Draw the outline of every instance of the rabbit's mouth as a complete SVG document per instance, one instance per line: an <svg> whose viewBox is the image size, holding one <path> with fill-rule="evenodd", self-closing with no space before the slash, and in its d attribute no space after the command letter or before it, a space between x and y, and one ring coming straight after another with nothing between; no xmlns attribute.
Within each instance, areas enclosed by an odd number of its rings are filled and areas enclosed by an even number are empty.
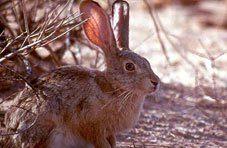
<svg viewBox="0 0 227 148"><path fill-rule="evenodd" d="M154 94L155 93L159 90L159 86L155 86L157 87L154 87L148 90L148 89L145 91L146 95Z"/></svg>
<svg viewBox="0 0 227 148"><path fill-rule="evenodd" d="M156 93L159 89L159 85L160 85L158 81L156 82L149 80L144 80L142 83L141 87L139 87L142 92L147 95L150 94Z"/></svg>
<svg viewBox="0 0 227 148"><path fill-rule="evenodd" d="M158 84L154 86L154 87L149 90L149 94L151 94L155 93L159 90L160 84L158 82Z"/></svg>

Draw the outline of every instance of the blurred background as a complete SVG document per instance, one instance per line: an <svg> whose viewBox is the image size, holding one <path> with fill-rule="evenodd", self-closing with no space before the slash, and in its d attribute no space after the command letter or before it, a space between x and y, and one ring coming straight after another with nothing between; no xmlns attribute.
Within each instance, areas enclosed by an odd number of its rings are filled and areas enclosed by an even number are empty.
<svg viewBox="0 0 227 148"><path fill-rule="evenodd" d="M162 83L160 90L157 94L147 97L139 123L130 133L123 134L118 137L118 147L167 147L180 146L195 147L200 146L209 147L223 147L227 146L227 111L227 25L227 0L128 0L130 7L130 49L148 59L152 68L161 79ZM58 67L66 65L81 65L92 68L101 70L105 69L105 64L102 51L88 42L82 31L81 25L84 21L79 18L78 6L80 1L76 0L68 1L64 0L0 0L0 115L1 129L4 129L4 115L7 110L13 103L13 97L27 85L31 85L30 83L40 76ZM114 0L96 0L106 10L108 14L111 14L111 6Z"/></svg>

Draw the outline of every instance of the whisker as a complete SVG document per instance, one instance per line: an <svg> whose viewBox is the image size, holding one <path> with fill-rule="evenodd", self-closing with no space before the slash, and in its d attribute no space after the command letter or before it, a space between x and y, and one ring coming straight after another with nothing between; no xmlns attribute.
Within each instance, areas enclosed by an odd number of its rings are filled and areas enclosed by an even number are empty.
<svg viewBox="0 0 227 148"><path fill-rule="evenodd" d="M123 95L128 93L130 91L125 91L119 95L117 96L119 97L123 96Z"/></svg>
<svg viewBox="0 0 227 148"><path fill-rule="evenodd" d="M116 90L105 92L107 93L111 93L119 91L121 88L119 88L115 89Z"/></svg>
<svg viewBox="0 0 227 148"><path fill-rule="evenodd" d="M104 106L100 109L102 110L110 104L116 101L118 101L118 99L121 95L122 96L128 92L129 91L123 91L121 94L116 97L116 99L111 99L110 101L103 105Z"/></svg>
<svg viewBox="0 0 227 148"><path fill-rule="evenodd" d="M118 87L118 88L112 91L107 92L107 93L111 93L116 92L122 89L123 90L128 87Z"/></svg>
<svg viewBox="0 0 227 148"><path fill-rule="evenodd" d="M124 105L126 101L127 103L127 100L133 96L132 90L131 92L126 99L125 98L122 102Z"/></svg>
<svg viewBox="0 0 227 148"><path fill-rule="evenodd" d="M129 99L132 93L132 91L128 91L128 92L121 101L120 104L121 105L118 111L118 112L121 111L121 110L124 105L124 101L125 103L128 99L128 97Z"/></svg>

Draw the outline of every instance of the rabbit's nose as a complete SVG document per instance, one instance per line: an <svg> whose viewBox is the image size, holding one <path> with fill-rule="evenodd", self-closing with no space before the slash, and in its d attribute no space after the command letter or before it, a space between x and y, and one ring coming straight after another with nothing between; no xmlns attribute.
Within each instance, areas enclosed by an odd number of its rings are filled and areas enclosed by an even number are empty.
<svg viewBox="0 0 227 148"><path fill-rule="evenodd" d="M157 89L158 83L158 81L151 80L151 82L154 86L154 89Z"/></svg>

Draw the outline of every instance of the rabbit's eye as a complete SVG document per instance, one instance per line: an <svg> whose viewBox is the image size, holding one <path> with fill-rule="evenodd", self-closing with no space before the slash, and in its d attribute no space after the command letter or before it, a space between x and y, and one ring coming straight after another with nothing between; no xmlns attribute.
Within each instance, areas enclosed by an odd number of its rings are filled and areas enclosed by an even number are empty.
<svg viewBox="0 0 227 148"><path fill-rule="evenodd" d="M125 69L128 71L134 71L135 69L135 65L132 63L126 63L125 65Z"/></svg>

